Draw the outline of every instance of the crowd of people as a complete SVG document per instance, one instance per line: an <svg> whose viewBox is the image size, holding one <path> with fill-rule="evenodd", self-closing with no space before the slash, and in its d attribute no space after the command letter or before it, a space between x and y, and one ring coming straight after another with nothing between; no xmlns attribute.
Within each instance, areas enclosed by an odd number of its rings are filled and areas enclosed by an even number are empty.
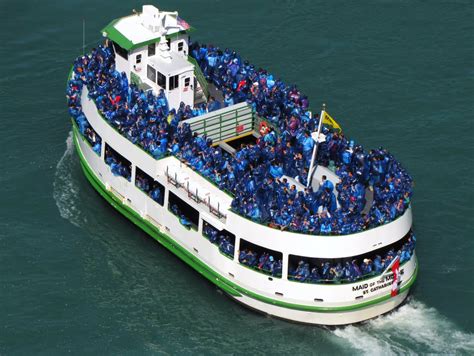
<svg viewBox="0 0 474 356"><path fill-rule="evenodd" d="M158 182L154 180L150 177L144 174L139 174L137 171L136 175L135 184L140 190L146 194L152 199L159 204L163 206L164 204L164 190L162 185Z"/></svg>
<svg viewBox="0 0 474 356"><path fill-rule="evenodd" d="M382 256L377 254L371 258L355 259L334 263L328 261L316 262L314 263L310 260L304 259L300 259L296 266L290 267L288 277L291 280L309 283L351 283L363 279L381 274L393 263L394 259L398 256L401 264L411 259L415 248L416 238L411 233L406 242L396 251L392 248Z"/></svg>
<svg viewBox="0 0 474 356"><path fill-rule="evenodd" d="M244 249L239 252L239 262L249 267L257 270L264 273L277 277L281 277L282 273L282 260L276 258L268 252L263 252L259 254L248 247Z"/></svg>
<svg viewBox="0 0 474 356"><path fill-rule="evenodd" d="M218 108L213 99L207 106L188 107L182 103L177 110L170 109L163 90L156 96L144 92L134 85L129 85L126 75L115 70L114 55L110 45L100 46L89 55L78 58L74 64L74 77L70 80L67 93L71 115L84 133L89 125L80 107L80 95L83 85L87 86L89 94L106 120L123 135L158 159L172 153L199 173L233 195L232 208L236 213L272 227L301 233L331 235L349 234L384 224L401 215L410 204L412 179L386 149L366 151L359 145L346 139L343 133L322 126L327 140L318 146L317 164L327 166L333 162L341 182L335 186L328 180L314 190L310 187L299 191L296 186L288 183L284 176L292 177L305 186L314 143L310 135L318 127L319 117L310 117L308 99L294 86L289 86L262 69L257 69L234 52L227 49L223 51L216 47L191 43L189 52L197 61L207 79L223 92L225 106L245 101L250 104L259 116L266 119L273 126L253 144L245 144L232 155L218 147L212 147L213 141L192 131L183 120ZM373 204L364 214L366 188L373 191Z"/></svg>
<svg viewBox="0 0 474 356"><path fill-rule="evenodd" d="M233 258L235 249L234 245L235 243L235 236L232 236L228 233L218 230L209 224L205 222L203 226L203 235L208 238L210 242L218 246L219 250L228 257Z"/></svg>
<svg viewBox="0 0 474 356"><path fill-rule="evenodd" d="M125 162L121 157L108 147L107 146L105 154L105 163L110 166L111 172L116 176L121 176L131 182L131 166L130 162Z"/></svg>

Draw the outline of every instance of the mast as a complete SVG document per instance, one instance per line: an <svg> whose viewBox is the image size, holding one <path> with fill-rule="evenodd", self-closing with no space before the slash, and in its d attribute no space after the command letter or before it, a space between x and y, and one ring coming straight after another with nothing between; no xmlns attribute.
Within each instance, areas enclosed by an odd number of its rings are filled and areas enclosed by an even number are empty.
<svg viewBox="0 0 474 356"><path fill-rule="evenodd" d="M311 184L315 162L317 154L317 150L319 142L319 138L325 114L326 104L323 103L319 121L318 128L316 132L313 132L312 137L315 142L313 149L312 157L308 173L307 182L307 186L308 188Z"/></svg>

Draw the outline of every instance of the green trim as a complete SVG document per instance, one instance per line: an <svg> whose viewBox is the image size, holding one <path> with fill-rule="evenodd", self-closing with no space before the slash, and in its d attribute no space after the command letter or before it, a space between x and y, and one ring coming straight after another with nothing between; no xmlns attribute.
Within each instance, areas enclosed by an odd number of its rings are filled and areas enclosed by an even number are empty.
<svg viewBox="0 0 474 356"><path fill-rule="evenodd" d="M149 40L138 43L134 43L120 32L115 26L122 18L112 20L106 27L105 27L100 31L105 34L109 39L115 42L121 47L126 50L129 51L146 46L150 44L160 42L161 35L156 37ZM195 28L191 27L187 30L182 30L178 32L168 35L166 35L166 39L172 39L176 38L180 35L183 35L187 33L192 32ZM134 14L129 16L135 16Z"/></svg>
<svg viewBox="0 0 474 356"><path fill-rule="evenodd" d="M115 26L121 19L122 18L118 19L115 19L112 21L105 27L101 30L101 32L106 34L108 38L116 43L121 47L129 51L133 46L134 45L132 41L131 41L115 28Z"/></svg>
<svg viewBox="0 0 474 356"><path fill-rule="evenodd" d="M169 236L160 232L155 226L143 218L131 208L123 204L119 199L109 192L92 171L83 155L78 142L78 133L76 127L73 126L74 136L74 141L80 160L82 168L86 177L97 191L103 197L115 208L126 217L194 269L227 293L235 297L241 297L242 294L262 302L277 306L296 310L314 312L336 312L351 311L367 307L382 302L391 298L390 293L382 297L372 300L354 305L338 307L323 307L295 304L281 301L262 296L237 285L223 277L182 247ZM416 265L415 271L409 282L399 290L402 293L409 289L416 279L418 269L418 265Z"/></svg>
<svg viewBox="0 0 474 356"><path fill-rule="evenodd" d="M242 296L235 289L220 280L220 275L211 270L205 265L191 254L178 245L174 240L158 231L156 227L144 219L132 209L124 204L116 197L107 191L106 187L97 179L86 161L79 146L77 129L73 126L74 136L74 141L80 160L82 168L86 177L99 194L103 197L115 208L121 213L172 252L208 279L226 292L236 297Z"/></svg>
<svg viewBox="0 0 474 356"><path fill-rule="evenodd" d="M209 92L208 83L198 63L193 57L189 55L188 58L188 62L189 62L194 65L194 73L203 91L206 98L206 101L209 97Z"/></svg>

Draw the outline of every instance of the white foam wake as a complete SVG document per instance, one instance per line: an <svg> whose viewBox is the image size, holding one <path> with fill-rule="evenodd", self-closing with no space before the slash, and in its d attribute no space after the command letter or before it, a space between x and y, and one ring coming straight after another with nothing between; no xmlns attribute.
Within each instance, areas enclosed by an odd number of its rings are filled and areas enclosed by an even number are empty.
<svg viewBox="0 0 474 356"><path fill-rule="evenodd" d="M360 325L343 327L333 330L334 334L354 348L364 354L371 355L391 355L428 353L443 354L474 354L474 334L463 332L451 322L438 313L436 309L428 307L420 302L412 299L394 312Z"/></svg>
<svg viewBox="0 0 474 356"><path fill-rule="evenodd" d="M61 217L69 221L76 226L80 227L87 221L79 208L79 184L73 173L73 169L75 168L73 156L74 150L73 135L71 130L66 140L66 150L56 166L56 170L53 185L53 195Z"/></svg>

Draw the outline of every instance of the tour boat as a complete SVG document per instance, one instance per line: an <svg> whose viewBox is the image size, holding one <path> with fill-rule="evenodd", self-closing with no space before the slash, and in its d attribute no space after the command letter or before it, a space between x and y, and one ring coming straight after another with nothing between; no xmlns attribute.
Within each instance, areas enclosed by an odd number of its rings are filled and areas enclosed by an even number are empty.
<svg viewBox="0 0 474 356"><path fill-rule="evenodd" d="M105 44L76 59L68 80L67 96L73 129L73 139L85 176L98 193L117 210L233 299L258 312L295 322L326 325L340 325L361 322L391 311L405 301L418 271L410 203L411 179L398 162L385 150L365 152L362 147L347 139L336 121L323 109L315 115L310 110L306 98L293 86L287 86L264 70L256 69L234 52L191 42L189 33L194 29L175 12L164 11L146 4L142 10L112 21L102 31Z"/></svg>

